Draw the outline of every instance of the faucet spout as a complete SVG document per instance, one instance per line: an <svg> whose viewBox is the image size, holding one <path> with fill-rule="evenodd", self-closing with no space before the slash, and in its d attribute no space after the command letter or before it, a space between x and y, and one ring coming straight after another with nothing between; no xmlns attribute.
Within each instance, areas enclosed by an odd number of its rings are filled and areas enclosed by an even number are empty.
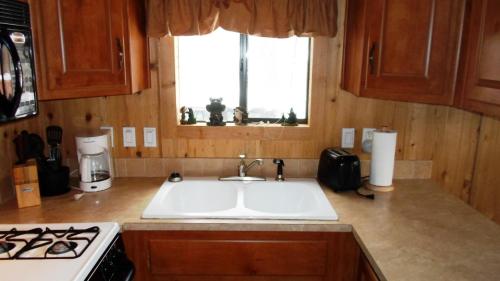
<svg viewBox="0 0 500 281"><path fill-rule="evenodd" d="M253 161L249 164L247 165L246 166L244 170L245 174L254 166L256 165L256 164L260 166L261 165L263 164L263 160L261 159L257 159Z"/></svg>
<svg viewBox="0 0 500 281"><path fill-rule="evenodd" d="M253 161L249 164L247 165L245 162L246 155L240 155L240 162L238 166L238 176L241 177L245 177L250 169L254 166L257 165L261 165L263 164L263 160L261 159L257 159Z"/></svg>
<svg viewBox="0 0 500 281"><path fill-rule="evenodd" d="M222 177L219 178L219 180L224 181L264 181L267 179L264 177L255 177L247 176L247 172L253 167L256 165L260 165L264 164L262 159L257 159L253 161L249 164L248 165L245 163L246 155L242 154L240 156L239 154L240 161L238 165L238 176Z"/></svg>

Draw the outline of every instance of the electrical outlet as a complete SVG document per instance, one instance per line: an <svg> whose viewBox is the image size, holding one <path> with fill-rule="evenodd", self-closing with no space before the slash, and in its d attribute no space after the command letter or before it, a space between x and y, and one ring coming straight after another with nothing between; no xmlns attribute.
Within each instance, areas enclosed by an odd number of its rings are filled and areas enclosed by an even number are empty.
<svg viewBox="0 0 500 281"><path fill-rule="evenodd" d="M355 136L355 128L343 128L342 131L342 142L341 147L344 148L354 148Z"/></svg>
<svg viewBox="0 0 500 281"><path fill-rule="evenodd" d="M367 140L373 140L373 132L377 129L373 128L363 128L362 137L362 143L366 142L364 141Z"/></svg>
<svg viewBox="0 0 500 281"><path fill-rule="evenodd" d="M136 147L136 136L135 127L123 127L123 146L126 147Z"/></svg>
<svg viewBox="0 0 500 281"><path fill-rule="evenodd" d="M111 147L114 147L114 130L112 126L101 126L100 129L102 130L106 130L110 131L111 143Z"/></svg>
<svg viewBox="0 0 500 281"><path fill-rule="evenodd" d="M154 127L144 127L144 147L157 147L157 139L156 128Z"/></svg>

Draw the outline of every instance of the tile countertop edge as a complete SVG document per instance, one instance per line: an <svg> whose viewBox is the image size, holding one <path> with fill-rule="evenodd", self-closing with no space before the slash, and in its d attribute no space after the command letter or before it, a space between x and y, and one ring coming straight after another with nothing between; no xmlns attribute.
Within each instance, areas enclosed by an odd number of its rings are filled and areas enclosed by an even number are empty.
<svg viewBox="0 0 500 281"><path fill-rule="evenodd" d="M343 223L327 224L316 221L296 221L292 222L273 220L229 220L223 221L219 219L215 220L208 219L202 220L155 220L150 219L139 221L125 221L121 223L122 231L162 231L166 230L179 231L267 231L316 232L352 232L352 225Z"/></svg>

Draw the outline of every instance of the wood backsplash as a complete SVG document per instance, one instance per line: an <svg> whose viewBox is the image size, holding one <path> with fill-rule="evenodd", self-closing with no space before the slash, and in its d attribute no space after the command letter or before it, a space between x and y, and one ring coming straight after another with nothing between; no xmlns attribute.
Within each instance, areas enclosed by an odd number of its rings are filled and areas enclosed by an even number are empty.
<svg viewBox="0 0 500 281"><path fill-rule="evenodd" d="M248 130L233 128L186 128L177 126L177 117L172 39L151 39L151 68L152 88L135 95L45 102L40 104L41 115L36 119L0 126L0 144L2 155L0 161L0 198L10 195L10 166L14 160L11 142L14 131L24 128L43 134L44 128L51 123L64 127L64 157L75 158L74 134L82 128L97 128L103 125L113 126L115 130L115 142L114 157L121 158L232 158L244 151L250 157L316 159L323 148L340 144L342 128L349 127L356 128L356 145L359 149L362 128L386 125L398 130L397 160L433 160L432 177L441 183L444 189L465 201L500 223L500 177L496 176L500 164L500 121L449 107L359 98L341 90L339 86L342 57L342 37L332 39L319 38L314 41L314 49L311 92L311 129L287 128L293 130L252 128ZM159 136L159 148L144 148L142 141L142 127L157 127ZM136 126L138 148L124 148L121 143L124 126ZM343 1L339 1L339 22L343 22ZM368 155L361 154L361 158L368 159Z"/></svg>

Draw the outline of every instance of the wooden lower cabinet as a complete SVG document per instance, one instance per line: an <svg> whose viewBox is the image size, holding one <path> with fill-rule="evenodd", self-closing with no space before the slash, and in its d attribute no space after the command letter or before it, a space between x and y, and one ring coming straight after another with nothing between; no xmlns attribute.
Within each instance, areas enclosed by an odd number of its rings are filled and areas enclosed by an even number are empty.
<svg viewBox="0 0 500 281"><path fill-rule="evenodd" d="M319 281L324 280L356 280L359 275L357 271L359 262L360 250L352 233L340 232L237 232L215 231L127 231L123 233L127 254L133 261L136 267L136 280L219 281L228 280L246 281L255 280Z"/></svg>
<svg viewBox="0 0 500 281"><path fill-rule="evenodd" d="M359 259L357 280L360 281L379 281L379 280L374 270L371 266L368 260L364 254L361 254Z"/></svg>

